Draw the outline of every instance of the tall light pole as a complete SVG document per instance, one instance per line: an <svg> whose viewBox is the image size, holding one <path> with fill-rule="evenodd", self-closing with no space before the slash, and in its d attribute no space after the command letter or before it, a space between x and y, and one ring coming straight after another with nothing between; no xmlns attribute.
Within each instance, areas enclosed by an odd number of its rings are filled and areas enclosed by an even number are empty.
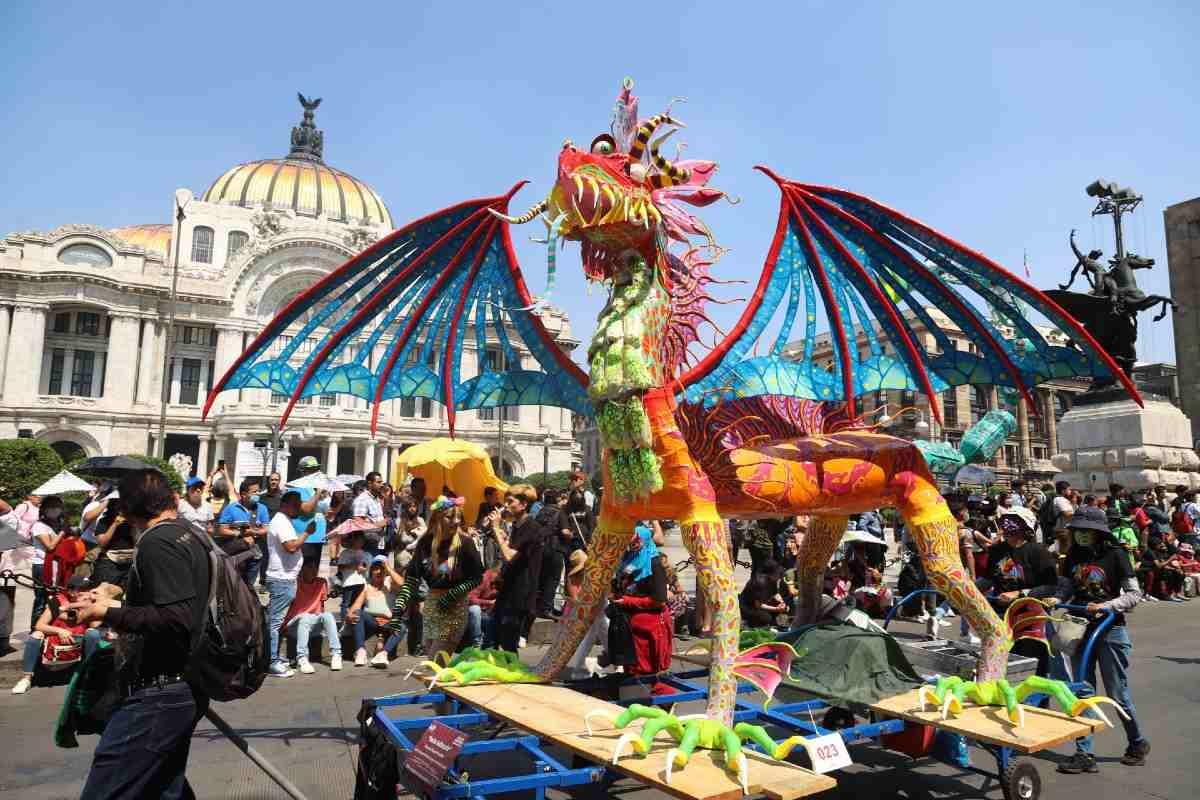
<svg viewBox="0 0 1200 800"><path fill-rule="evenodd" d="M545 492L548 484L548 472L549 450L554 441L553 437L548 434L543 439L543 470L542 491Z"/></svg>
<svg viewBox="0 0 1200 800"><path fill-rule="evenodd" d="M157 439L156 456L160 459L165 459L165 429L167 409L171 390L169 369L173 348L175 322L177 306L177 289L179 269L179 255L182 226L185 219L184 208L193 197L188 189L180 189L175 192L176 206L174 241L174 251L169 309L169 315L166 332L166 338L161 369L162 379L162 390L160 400L160 410Z"/></svg>
<svg viewBox="0 0 1200 800"><path fill-rule="evenodd" d="M1143 199L1132 187L1121 187L1113 181L1098 179L1085 188L1086 195L1098 197L1097 207L1092 211L1092 216L1111 215L1114 223L1115 249L1115 259L1119 260L1125 255L1121 217L1124 213L1132 212Z"/></svg>

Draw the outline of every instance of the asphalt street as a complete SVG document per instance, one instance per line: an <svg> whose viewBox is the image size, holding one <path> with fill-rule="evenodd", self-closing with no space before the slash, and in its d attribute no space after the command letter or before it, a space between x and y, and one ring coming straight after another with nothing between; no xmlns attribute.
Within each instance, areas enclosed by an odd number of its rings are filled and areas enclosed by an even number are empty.
<svg viewBox="0 0 1200 800"><path fill-rule="evenodd" d="M1085 792L1088 800L1188 800L1195 797L1196 762L1200 752L1200 682L1196 678L1200 661L1200 603L1142 605L1131 618L1135 645L1131 667L1133 691L1139 717L1154 746L1147 767L1127 768L1117 762L1126 744L1121 730L1109 731L1096 738L1101 770L1097 775L1065 776L1054 772L1055 762L1067 749L1032 756L1044 780L1044 798L1069 798ZM352 797L358 728L355 717L363 698L420 689L416 680L402 680L411 660L402 657L387 670L347 667L337 674L318 664L316 674L285 679L272 678L252 699L217 706L219 713L312 799ZM55 748L50 735L64 694L62 688L39 688L19 697L7 693L17 674L7 669L0 676L0 798L77 798L89 766L96 737L84 737L78 750ZM847 798L1000 798L997 782L926 759L914 761L871 744L850 748L856 765L839 773L836 796ZM188 776L199 797L217 800L252 800L287 797L212 726L202 720L193 740ZM608 796L663 797L628 780L609 787L590 786L551 795L596 798ZM473 768L478 777L516 771L521 765L493 758ZM972 759L982 767L995 764L987 752L972 748ZM526 652L529 661L538 653Z"/></svg>

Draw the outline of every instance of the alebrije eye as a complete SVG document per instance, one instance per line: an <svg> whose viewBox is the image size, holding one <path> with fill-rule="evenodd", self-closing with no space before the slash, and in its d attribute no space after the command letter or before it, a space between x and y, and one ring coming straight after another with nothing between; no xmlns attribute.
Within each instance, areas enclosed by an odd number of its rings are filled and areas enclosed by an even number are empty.
<svg viewBox="0 0 1200 800"><path fill-rule="evenodd" d="M611 155L615 150L615 140L608 134L601 134L594 139L590 149L592 153L602 155Z"/></svg>

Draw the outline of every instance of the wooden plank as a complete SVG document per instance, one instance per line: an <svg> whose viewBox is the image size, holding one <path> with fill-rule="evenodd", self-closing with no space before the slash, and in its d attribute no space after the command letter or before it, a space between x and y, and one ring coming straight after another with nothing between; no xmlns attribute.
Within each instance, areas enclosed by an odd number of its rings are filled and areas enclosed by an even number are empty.
<svg viewBox="0 0 1200 800"><path fill-rule="evenodd" d="M968 739L1011 748L1022 753L1034 753L1078 738L1106 727L1102 721L1085 718L1074 718L1059 712L1024 706L1025 725L1020 728L1010 721L1004 708L979 706L968 703L960 714L941 719L940 709L920 710L919 690L915 689L907 693L884 699L868 706L882 715L924 724L963 735Z"/></svg>
<svg viewBox="0 0 1200 800"><path fill-rule="evenodd" d="M565 748L584 758L607 766L683 800L736 800L743 795L736 776L723 769L723 754L698 749L684 769L674 770L670 785L665 782L665 754L675 743L664 733L657 738L651 751L646 757L637 757L628 749L615 767L610 765L614 744L623 731L615 731L605 719L593 718L593 736L587 735L584 717L588 712L600 709L613 718L623 711L622 707L593 698L565 687L521 684L458 687L438 687L451 696ZM749 760L749 786L751 795L764 795L772 800L793 800L834 788L837 782L831 777L817 774L793 764L773 760L759 753L746 750ZM625 730L637 730L635 724Z"/></svg>

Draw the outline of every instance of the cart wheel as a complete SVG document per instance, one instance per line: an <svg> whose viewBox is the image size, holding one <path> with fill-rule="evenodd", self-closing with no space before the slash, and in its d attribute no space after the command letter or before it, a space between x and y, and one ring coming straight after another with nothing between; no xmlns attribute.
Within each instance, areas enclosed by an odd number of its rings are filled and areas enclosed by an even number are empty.
<svg viewBox="0 0 1200 800"><path fill-rule="evenodd" d="M1011 760L1000 776L1001 789L1005 800L1037 800L1040 796L1042 785L1040 774L1035 766L1027 761L1021 761Z"/></svg>
<svg viewBox="0 0 1200 800"><path fill-rule="evenodd" d="M847 709L835 706L828 709L822 720L822 727L828 730L837 730L852 727L856 724L856 719L853 713Z"/></svg>

